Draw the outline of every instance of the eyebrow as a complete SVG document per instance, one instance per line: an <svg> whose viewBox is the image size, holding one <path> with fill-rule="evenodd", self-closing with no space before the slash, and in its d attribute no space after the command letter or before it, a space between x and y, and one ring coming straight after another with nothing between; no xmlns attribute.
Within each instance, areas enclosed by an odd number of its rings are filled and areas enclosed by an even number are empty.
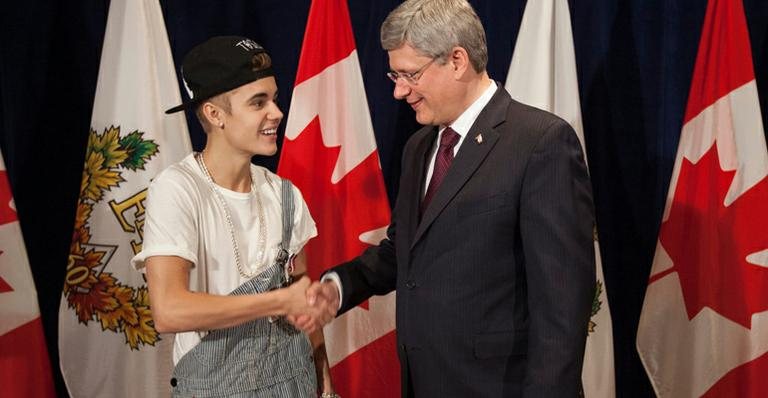
<svg viewBox="0 0 768 398"><path fill-rule="evenodd" d="M246 101L249 103L251 103L268 98L268 94L263 92L255 94ZM275 91L273 98L278 98L279 91Z"/></svg>

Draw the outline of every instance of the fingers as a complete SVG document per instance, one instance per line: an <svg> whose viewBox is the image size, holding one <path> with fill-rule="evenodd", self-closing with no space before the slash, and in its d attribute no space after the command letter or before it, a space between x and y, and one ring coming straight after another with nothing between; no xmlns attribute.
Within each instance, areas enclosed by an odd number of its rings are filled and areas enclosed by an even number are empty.
<svg viewBox="0 0 768 398"><path fill-rule="evenodd" d="M311 333L315 331L319 327L316 322L313 321L311 316L305 314L303 315L297 315L299 316L290 315L286 316L286 320L297 329L301 330L307 333Z"/></svg>
<svg viewBox="0 0 768 398"><path fill-rule="evenodd" d="M321 288L320 283L316 282L315 281L306 291L306 297L308 305L312 306L316 303L318 294L321 294Z"/></svg>
<svg viewBox="0 0 768 398"><path fill-rule="evenodd" d="M316 281L308 288L306 293L308 304L313 305L317 302L318 298L328 302L335 302L338 308L339 294L334 282L322 282Z"/></svg>
<svg viewBox="0 0 768 398"><path fill-rule="evenodd" d="M309 305L318 310L318 316L321 323L326 324L334 318L338 310L339 304L339 296L337 288L334 282L314 282L307 291L307 296Z"/></svg>
<svg viewBox="0 0 768 398"><path fill-rule="evenodd" d="M303 298L303 302L295 302L292 310L287 315L285 319L295 327L307 333L311 333L329 323L336 315L339 304L339 297L338 290L333 282L327 283L315 282L310 284L309 278L303 277L295 283L290 288L293 292L304 291Z"/></svg>
<svg viewBox="0 0 768 398"><path fill-rule="evenodd" d="M339 299L339 292L334 282L319 282L315 281L307 290L307 300L310 306L320 302L321 305L327 305L333 307L334 315L338 307Z"/></svg>

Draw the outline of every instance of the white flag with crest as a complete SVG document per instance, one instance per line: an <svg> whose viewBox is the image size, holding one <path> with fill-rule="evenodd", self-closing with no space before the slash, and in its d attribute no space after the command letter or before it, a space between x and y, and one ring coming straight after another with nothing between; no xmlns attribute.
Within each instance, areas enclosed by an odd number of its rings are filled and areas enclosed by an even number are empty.
<svg viewBox="0 0 768 398"><path fill-rule="evenodd" d="M61 369L71 397L158 397L170 395L171 348L173 335L158 335L152 321L146 284L142 275L131 268L130 259L141 249L145 199L149 182L158 172L181 159L192 150L184 114L165 115L164 110L181 102L175 70L160 6L157 0L113 0L110 5L78 204L59 316L59 344Z"/></svg>

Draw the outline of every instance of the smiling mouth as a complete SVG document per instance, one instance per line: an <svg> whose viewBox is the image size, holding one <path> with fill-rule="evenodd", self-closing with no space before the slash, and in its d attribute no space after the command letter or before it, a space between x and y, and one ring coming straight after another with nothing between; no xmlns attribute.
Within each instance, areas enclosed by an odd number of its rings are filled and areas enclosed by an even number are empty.
<svg viewBox="0 0 768 398"><path fill-rule="evenodd" d="M277 131L277 128L271 128L269 129L265 129L258 132L262 135L269 136L271 136L276 135Z"/></svg>

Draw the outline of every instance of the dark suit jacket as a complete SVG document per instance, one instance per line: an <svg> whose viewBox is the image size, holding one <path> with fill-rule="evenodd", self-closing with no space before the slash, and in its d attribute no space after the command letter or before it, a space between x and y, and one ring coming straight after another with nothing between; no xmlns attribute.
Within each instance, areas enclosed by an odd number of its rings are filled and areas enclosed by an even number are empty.
<svg viewBox="0 0 768 398"><path fill-rule="evenodd" d="M404 150L400 188L387 238L351 261L334 268L343 286L342 313L371 296L397 290L397 336L403 379L403 396L430 397L576 397L579 392L583 355L595 283L591 188L578 139L569 124L553 115L516 102L500 87L478 118L461 145L445 179L421 218L418 207L424 191L426 163L437 136L437 127L425 126L411 137Z"/></svg>

